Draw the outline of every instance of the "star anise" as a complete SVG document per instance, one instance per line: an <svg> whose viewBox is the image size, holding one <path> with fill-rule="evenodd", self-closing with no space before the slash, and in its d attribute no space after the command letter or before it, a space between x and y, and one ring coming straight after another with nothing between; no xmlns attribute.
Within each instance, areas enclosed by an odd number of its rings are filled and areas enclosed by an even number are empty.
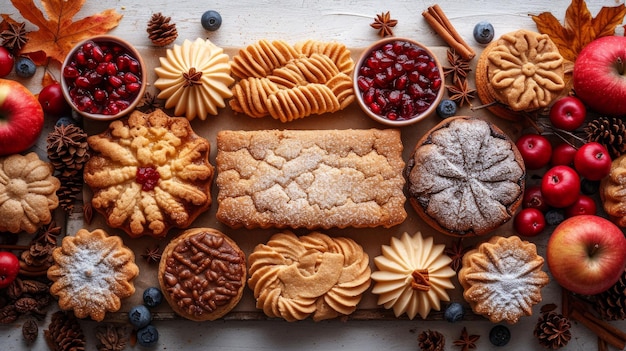
<svg viewBox="0 0 626 351"><path fill-rule="evenodd" d="M197 71L195 67L190 67L189 72L183 73L183 78L185 79L185 83L182 87L189 87L195 85L200 85L202 84L201 79L202 75L202 71Z"/></svg>
<svg viewBox="0 0 626 351"><path fill-rule="evenodd" d="M24 22L17 22L15 23L9 23L9 28L5 30L0 33L0 37L2 40L2 46L6 47L6 48L15 52L19 51L22 47L27 41L26 35L25 24Z"/></svg>
<svg viewBox="0 0 626 351"><path fill-rule="evenodd" d="M141 111L145 113L149 113L153 112L161 107L161 102L157 99L157 95L149 92L146 92L143 97L142 104L137 108Z"/></svg>
<svg viewBox="0 0 626 351"><path fill-rule="evenodd" d="M476 343L480 337L479 335L469 335L465 327L464 327L461 334L460 338L454 341L454 345L457 346L461 347L461 351L467 351L471 350L476 349Z"/></svg>
<svg viewBox="0 0 626 351"><path fill-rule="evenodd" d="M51 221L49 224L41 228L35 240L44 244L48 244L56 246L57 244L57 238L61 232L61 227L57 226L56 225L55 221Z"/></svg>
<svg viewBox="0 0 626 351"><path fill-rule="evenodd" d="M146 248L144 253L141 256L150 264L154 263L158 263L160 261L162 254L161 250L159 245L157 245L151 248Z"/></svg>
<svg viewBox="0 0 626 351"><path fill-rule="evenodd" d="M468 80L466 79L461 79L456 81L451 85L446 85L449 94L449 98L459 105L461 107L466 104L471 106L471 101L474 97L476 90L469 87Z"/></svg>
<svg viewBox="0 0 626 351"><path fill-rule="evenodd" d="M447 246L444 251L445 254L449 256L452 260L449 265L454 271L458 272L462 265L462 261L464 254L471 248L467 247L464 247L462 243L463 238L459 238L458 241L454 242L451 246Z"/></svg>
<svg viewBox="0 0 626 351"><path fill-rule="evenodd" d="M444 67L444 75L447 77L452 75L452 82L455 82L460 79L466 80L468 74L471 70L469 63L469 61L460 56L454 49L448 49L447 52L447 59L449 66Z"/></svg>
<svg viewBox="0 0 626 351"><path fill-rule="evenodd" d="M394 19L391 19L389 10L385 13L382 13L377 15L374 22L369 25L373 28L379 30L379 35L383 37L389 36L393 36L393 32L392 28L396 26L398 21Z"/></svg>

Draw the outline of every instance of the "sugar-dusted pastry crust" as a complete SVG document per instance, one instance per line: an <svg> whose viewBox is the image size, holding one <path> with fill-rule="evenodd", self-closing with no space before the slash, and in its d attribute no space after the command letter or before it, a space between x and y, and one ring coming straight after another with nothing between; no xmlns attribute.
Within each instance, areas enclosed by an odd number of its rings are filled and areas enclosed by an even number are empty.
<svg viewBox="0 0 626 351"><path fill-rule="evenodd" d="M257 308L263 309L264 313L270 317L282 318L288 321L302 320L310 317L316 321L334 318L344 315L348 315L355 311L364 291L368 289L370 282L369 256L364 252L361 246L351 239L342 237L332 238L325 234L314 232L299 237L288 231L272 235L268 243L257 245L249 257L250 273L249 286L253 291Z"/></svg>
<svg viewBox="0 0 626 351"><path fill-rule="evenodd" d="M343 44L332 42L322 42L311 40L299 43L294 48L282 41L271 42L262 40L239 51L232 61L232 72L240 79L232 88L233 99L228 102L233 111L246 114L255 118L270 116L283 122L288 122L312 115L335 112L345 108L354 101L354 92L351 75L354 65L350 52Z"/></svg>
<svg viewBox="0 0 626 351"><path fill-rule="evenodd" d="M599 192L604 210L609 216L614 223L623 228L626 227L626 155L622 155L612 161L611 169L609 175L601 180Z"/></svg>
<svg viewBox="0 0 626 351"><path fill-rule="evenodd" d="M548 35L542 34L532 31L521 29L504 35L487 46L479 58L476 70L476 85L479 98L483 104L489 104L488 109L500 117L516 120L525 112L531 112L546 107L560 95L565 87L564 70L564 60L557 48Z"/></svg>
<svg viewBox="0 0 626 351"><path fill-rule="evenodd" d="M445 245L434 243L433 237L424 238L419 231L412 236L405 232L400 239L392 236L390 245L382 245L382 255L375 257L374 262L378 269L372 273L371 278L375 283L371 292L378 295L378 304L393 310L396 317L406 313L410 320L418 314L425 320L432 309L440 310L440 302L451 300L446 290L455 289L450 279L457 274L450 266L451 258L444 254Z"/></svg>
<svg viewBox="0 0 626 351"><path fill-rule="evenodd" d="M172 49L167 49L166 56L160 58L160 66L155 68L158 78L153 85L160 90L157 98L166 99L165 108L174 108L174 116L185 116L189 121L197 117L204 121L208 114L217 115L218 109L225 107L225 100L233 96L229 86L235 81L231 76L229 57L223 49L208 40L198 38L194 41L186 40L180 45L174 45Z"/></svg>
<svg viewBox="0 0 626 351"><path fill-rule="evenodd" d="M135 292L133 281L139 274L139 269L135 263L135 257L133 251L124 245L120 237L116 236L109 236L103 229L97 229L91 232L85 229L81 229L73 236L67 236L63 238L61 245L53 251L54 264L48 269L47 276L53 283L50 288L50 293L58 298L59 307L63 310L72 310L78 319L89 317L96 321L103 321L106 312L117 312L121 306L121 300L130 296Z"/></svg>
<svg viewBox="0 0 626 351"><path fill-rule="evenodd" d="M209 163L210 143L205 139L195 134L187 120L181 117L170 117L161 110L157 110L147 115L136 110L128 118L113 121L103 133L89 137L88 141L93 153L84 170L84 180L93 192L92 205L99 212L103 214L109 226L123 229L132 237L147 235L158 237L164 237L171 227L186 228L193 222L198 215L208 209L212 201L210 193L214 172L213 166Z"/></svg>
<svg viewBox="0 0 626 351"><path fill-rule="evenodd" d="M525 167L519 150L506 134L492 123L478 118L459 116L446 119L426 133L417 143L406 167L409 200L416 212L429 224L443 233L454 236L466 236L483 235L490 232L510 220L521 203L525 184Z"/></svg>
<svg viewBox="0 0 626 351"><path fill-rule="evenodd" d="M49 163L42 161L36 153L32 152L25 155L16 154L0 158L0 232L4 231L15 233L22 231L33 234L39 227L52 221L52 211L58 207L59 202L56 192L60 187L60 181L53 175L53 167Z"/></svg>
<svg viewBox="0 0 626 351"><path fill-rule="evenodd" d="M506 237L494 236L488 241L481 244L475 249L468 251L463 258L463 265L458 275L459 281L464 289L463 296L470 305L475 313L485 316L492 322L497 323L505 321L511 324L517 323L520 317L532 315L532 307L542 301L541 289L549 283L549 276L542 270L544 259L537 254L536 245L527 241L523 241L517 236Z"/></svg>
<svg viewBox="0 0 626 351"><path fill-rule="evenodd" d="M222 317L234 308L242 297L246 279L246 263L244 253L234 241L220 231L210 228L193 228L185 231L169 243L164 250L159 266L158 278L160 286L168 303L176 313L185 318L196 321L214 320Z"/></svg>
<svg viewBox="0 0 626 351"><path fill-rule="evenodd" d="M383 226L390 227L400 223L406 218L405 204L402 147L399 130L370 130L292 130L220 131L217 136L217 169L218 202L217 219L233 228L249 228L290 227L294 228L367 227Z"/></svg>

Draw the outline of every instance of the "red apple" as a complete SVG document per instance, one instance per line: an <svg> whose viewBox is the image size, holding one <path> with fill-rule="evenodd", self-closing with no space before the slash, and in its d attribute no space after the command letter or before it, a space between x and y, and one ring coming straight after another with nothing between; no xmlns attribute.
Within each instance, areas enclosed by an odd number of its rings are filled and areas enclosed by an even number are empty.
<svg viewBox="0 0 626 351"><path fill-rule="evenodd" d="M572 131L580 127L583 123L586 117L586 109L581 100L573 96L567 96L557 100L550 109L549 114L549 118L553 126L568 131Z"/></svg>
<svg viewBox="0 0 626 351"><path fill-rule="evenodd" d="M591 295L605 291L618 281L626 267L626 238L618 226L603 217L592 215L580 215L566 219L555 228L547 244L546 255L548 267L554 278L562 287L578 294Z"/></svg>
<svg viewBox="0 0 626 351"><path fill-rule="evenodd" d="M553 154L552 152L551 162L550 162L552 166L560 165L573 166L574 164L574 157L577 151L575 147L567 143L563 142L563 143L559 144L553 148Z"/></svg>
<svg viewBox="0 0 626 351"><path fill-rule="evenodd" d="M562 165L551 167L544 175L541 184L541 192L546 203L550 206L558 208L564 208L573 204L578 199L580 191L580 178L576 171L570 167Z"/></svg>
<svg viewBox="0 0 626 351"><path fill-rule="evenodd" d="M579 174L581 176L590 180L597 181L609 175L611 168L612 161L606 148L601 144L597 142L590 142L586 143L578 149L574 157L574 167Z"/></svg>
<svg viewBox="0 0 626 351"><path fill-rule="evenodd" d="M620 116L626 114L626 37L620 36L605 36L594 40L585 46L578 55L575 62L573 72L573 88L577 96L589 107L599 113L614 116Z"/></svg>
<svg viewBox="0 0 626 351"><path fill-rule="evenodd" d="M44 119L43 111L37 97L30 92L26 87L16 81L4 79L0 79L0 156L22 152L32 146L36 141L42 131Z"/></svg>
<svg viewBox="0 0 626 351"><path fill-rule="evenodd" d="M10 285L14 281L17 276L19 272L20 266L19 260L16 255L10 252L4 251L0 251L0 288L4 288Z"/></svg>
<svg viewBox="0 0 626 351"><path fill-rule="evenodd" d="M519 137L516 142L516 145L519 150L527 169L535 170L546 166L550 161L552 153L552 146L549 140L542 135L529 133L531 134L525 134Z"/></svg>

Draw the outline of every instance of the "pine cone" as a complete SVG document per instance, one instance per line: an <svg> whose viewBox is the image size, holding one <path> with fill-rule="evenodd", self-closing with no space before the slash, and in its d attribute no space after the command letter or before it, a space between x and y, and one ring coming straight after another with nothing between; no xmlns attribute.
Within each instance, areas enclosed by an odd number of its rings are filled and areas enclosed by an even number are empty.
<svg viewBox="0 0 626 351"><path fill-rule="evenodd" d="M164 17L160 12L152 15L148 23L147 28L147 32L152 43L157 46L165 46L170 44L176 39L178 35L175 23L170 23L170 17Z"/></svg>
<svg viewBox="0 0 626 351"><path fill-rule="evenodd" d="M571 334L570 329L571 325L569 319L554 311L545 313L540 316L533 333L539 339L539 343L545 348L555 350L567 345L567 344L571 338Z"/></svg>
<svg viewBox="0 0 626 351"><path fill-rule="evenodd" d="M82 171L84 164L90 159L90 149L87 140L88 135L83 129L73 124L56 126L55 129L47 136L47 148L48 158L57 172L59 172L61 177L70 177L78 174Z"/></svg>
<svg viewBox="0 0 626 351"><path fill-rule="evenodd" d="M606 147L612 159L614 159L626 152L626 125L622 119L613 117L599 117L589 122L585 127L583 131L587 134L586 140L589 142L594 141L599 143Z"/></svg>
<svg viewBox="0 0 626 351"><path fill-rule="evenodd" d="M53 351L84 351L86 340L80 325L74 315L72 314L61 311L57 311L52 316L48 329L44 330L44 336L49 348Z"/></svg>
<svg viewBox="0 0 626 351"><path fill-rule="evenodd" d="M594 305L596 309L605 320L622 320L626 319L626 271L617 282L609 289L595 296L596 303Z"/></svg>
<svg viewBox="0 0 626 351"><path fill-rule="evenodd" d="M60 207L64 209L67 213L71 213L73 210L75 202L78 196L82 192L83 182L82 172L79 172L77 175L69 177L59 177L61 184L60 188L57 191L57 195L59 199L59 203Z"/></svg>
<svg viewBox="0 0 626 351"><path fill-rule="evenodd" d="M418 340L419 346L422 351L443 351L445 344L445 339L444 335L437 331L433 331L429 330L421 332L418 336Z"/></svg>

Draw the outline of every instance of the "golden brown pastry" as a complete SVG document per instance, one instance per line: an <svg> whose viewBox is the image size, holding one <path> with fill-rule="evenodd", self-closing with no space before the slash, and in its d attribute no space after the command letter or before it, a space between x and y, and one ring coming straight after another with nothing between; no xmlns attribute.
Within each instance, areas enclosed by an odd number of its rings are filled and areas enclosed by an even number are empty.
<svg viewBox="0 0 626 351"><path fill-rule="evenodd" d="M399 130L292 130L220 131L217 136L217 168L218 204L217 219L233 228L250 228L289 227L293 228L368 227L382 226L389 227L399 224L406 218L403 174L402 146Z"/></svg>
<svg viewBox="0 0 626 351"><path fill-rule="evenodd" d="M342 44L318 42L310 40L299 44L295 49L280 41L270 43L266 40L262 40L242 50L232 60L233 73L240 79L232 88L233 99L228 102L233 111L246 114L254 118L270 116L283 122L288 122L312 115L335 112L345 108L355 100L351 74L354 64L349 51Z"/></svg>
<svg viewBox="0 0 626 351"><path fill-rule="evenodd" d="M121 300L130 296L135 292L133 281L139 274L133 251L124 245L120 237L116 236L109 236L103 229L97 229L91 232L85 229L81 229L73 236L67 236L63 238L61 245L53 251L54 264L48 269L47 276L53 283L50 288L50 293L58 298L59 308L63 310L72 310L77 318L89 317L96 321L103 321L106 312L117 312L121 306Z"/></svg>
<svg viewBox="0 0 626 351"><path fill-rule="evenodd" d="M213 166L209 163L210 143L205 139L195 134L187 120L181 117L170 117L158 109L148 115L137 111L124 119L113 121L107 130L100 134L89 137L88 141L93 153L84 170L84 181L93 192L92 205L97 211L103 214L109 226L122 229L132 237L147 235L163 238L171 227L186 228L193 222L198 215L208 209L212 201L210 193L214 172Z"/></svg>
<svg viewBox="0 0 626 351"><path fill-rule="evenodd" d="M273 235L267 243L257 245L249 257L250 273L249 286L253 291L257 307L263 310L267 316L292 321L302 320L311 317L316 321L348 315L355 311L364 291L368 289L370 281L369 257L358 244L351 239L342 237L332 238L317 231L298 237L294 233L287 231Z"/></svg>
<svg viewBox="0 0 626 351"><path fill-rule="evenodd" d="M450 266L451 258L444 253L445 245L435 245L432 237L424 238L419 231L412 236L405 232L400 238L392 237L390 245L382 245L382 255L375 257L374 262L378 269L372 273L371 277L375 282L371 293L378 295L378 304L393 310L396 317L406 313L410 320L418 314L425 320L432 309L440 310L440 302L451 300L446 290L455 289L450 279L457 274Z"/></svg>
<svg viewBox="0 0 626 351"><path fill-rule="evenodd" d="M234 308L242 297L246 279L246 263L244 253L232 239L219 231L211 228L193 228L185 231L169 243L163 252L159 267L158 277L160 286L165 298L176 313L185 318L196 321L214 320L222 317Z"/></svg>
<svg viewBox="0 0 626 351"><path fill-rule="evenodd" d="M609 175L601 180L600 185L600 195L603 207L605 211L609 216L612 221L621 227L626 227L626 155L622 155L612 161L611 169Z"/></svg>
<svg viewBox="0 0 626 351"><path fill-rule="evenodd" d="M409 200L416 212L431 226L443 233L454 236L465 236L484 235L499 227L511 219L521 203L525 184L525 168L521 155L514 143L505 133L492 123L478 118L459 116L446 119L426 133L417 143L406 167Z"/></svg>
<svg viewBox="0 0 626 351"><path fill-rule="evenodd" d="M470 305L475 313L485 316L492 322L497 323L504 321L510 324L517 323L520 317L532 315L532 307L542 301L541 289L549 283L549 276L542 270L544 259L537 254L536 245L527 241L523 241L517 236L506 237L494 236L488 241L481 244L475 249L468 251L463 258L463 265L458 275L459 281L464 289L463 296Z"/></svg>
<svg viewBox="0 0 626 351"><path fill-rule="evenodd" d="M476 84L478 95L482 103L487 105L488 110L501 117L516 120L526 112L532 112L548 106L560 95L565 87L564 72L564 60L557 48L548 35L522 29L504 35L487 46L479 58L476 70Z"/></svg>
<svg viewBox="0 0 626 351"><path fill-rule="evenodd" d="M0 158L0 232L7 231L13 233L24 231L31 234L36 232L38 228L52 221L52 211L58 207L59 201L56 192L60 187L60 181L53 175L53 167L49 163L42 161L36 153L32 152L25 155L16 154Z"/></svg>
<svg viewBox="0 0 626 351"><path fill-rule="evenodd" d="M225 99L232 97L230 86L234 81L231 75L229 58L222 49L210 41L198 38L194 41L185 40L182 45L176 45L171 49L167 49L166 56L160 58L160 66L155 68L158 78L153 85L160 90L157 98L166 100L165 109L174 108L174 116L185 116L188 120L192 120L196 117L204 121L208 114L217 115L218 109L225 107Z"/></svg>

